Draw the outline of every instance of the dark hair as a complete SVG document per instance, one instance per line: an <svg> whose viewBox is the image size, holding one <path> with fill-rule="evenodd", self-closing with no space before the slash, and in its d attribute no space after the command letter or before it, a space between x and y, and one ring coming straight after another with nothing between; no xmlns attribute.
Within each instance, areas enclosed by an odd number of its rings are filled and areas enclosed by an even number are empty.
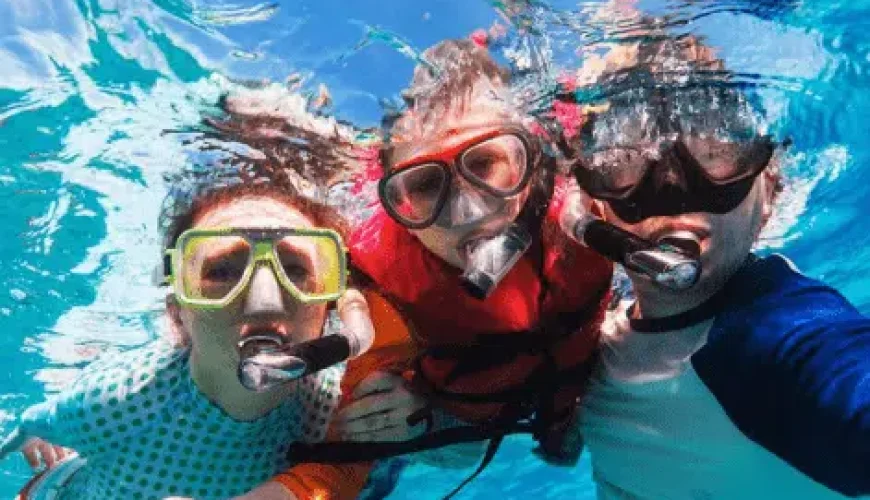
<svg viewBox="0 0 870 500"><path fill-rule="evenodd" d="M210 144L205 147L218 148L230 156L230 162L237 166L241 176L267 176L272 182L293 184L298 189L303 182L325 188L349 176L356 167L355 144L338 132L338 127L347 125L337 121L333 130L314 130L312 125L292 123L282 117L263 114L250 114L234 109L226 98L221 101L223 115L217 118L207 118L203 121L206 126L202 136L204 140L216 139L221 146ZM307 118L318 119L309 115L301 117L300 122ZM241 146L241 151L232 146Z"/></svg>
<svg viewBox="0 0 870 500"><path fill-rule="evenodd" d="M207 117L188 143L193 149L195 159L188 169L165 179L172 189L161 210L161 226L164 232L164 247L172 247L181 233L193 226L197 218L214 207L243 197L269 197L296 208L316 225L333 229L346 238L348 234L347 224L337 210L325 205L326 193L331 185L349 175L356 166L346 130L340 131L338 122L314 115L303 109L290 108L291 114L284 116L272 111L284 104L279 99L289 99L293 105L302 97L288 92L269 93L275 89L246 89L237 94L225 96L219 101L220 112L217 116Z"/></svg>

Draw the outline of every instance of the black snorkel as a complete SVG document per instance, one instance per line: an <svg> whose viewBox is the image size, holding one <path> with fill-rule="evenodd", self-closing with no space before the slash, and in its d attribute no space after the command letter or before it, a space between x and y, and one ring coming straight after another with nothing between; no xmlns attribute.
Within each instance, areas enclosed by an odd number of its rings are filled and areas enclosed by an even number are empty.
<svg viewBox="0 0 870 500"><path fill-rule="evenodd" d="M700 260L700 245L695 236L685 231L664 236L657 242L646 240L602 220L588 213L583 213L577 210L566 210L561 219L563 230L577 241L612 261L623 265L626 269L641 275L660 286L675 291L687 290L696 284L702 271Z"/></svg>
<svg viewBox="0 0 870 500"><path fill-rule="evenodd" d="M342 326L336 334L325 334L316 339L290 344L285 342L281 336L274 332L265 331L252 333L239 342L240 359L238 369L238 377L243 386L255 392L263 392L356 357L367 351L374 341L374 330L365 301L361 296L357 299L340 300L338 308L343 319Z"/></svg>

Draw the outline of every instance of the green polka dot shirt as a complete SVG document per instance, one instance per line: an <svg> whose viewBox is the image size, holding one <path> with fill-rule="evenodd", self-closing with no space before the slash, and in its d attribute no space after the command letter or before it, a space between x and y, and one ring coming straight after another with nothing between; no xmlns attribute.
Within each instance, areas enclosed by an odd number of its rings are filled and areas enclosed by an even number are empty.
<svg viewBox="0 0 870 500"><path fill-rule="evenodd" d="M333 367L299 381L295 396L261 418L245 422L234 420L199 391L189 375L189 350L172 347L162 340L145 347L93 363L86 368L70 389L45 402L29 408L20 418L19 429L26 436L36 436L76 450L87 461L62 490L60 499L152 499L175 495L192 497L198 500L228 498L248 491L289 466L285 456L290 444L297 441L315 442L324 439L328 422L340 399L340 382L344 366Z"/></svg>

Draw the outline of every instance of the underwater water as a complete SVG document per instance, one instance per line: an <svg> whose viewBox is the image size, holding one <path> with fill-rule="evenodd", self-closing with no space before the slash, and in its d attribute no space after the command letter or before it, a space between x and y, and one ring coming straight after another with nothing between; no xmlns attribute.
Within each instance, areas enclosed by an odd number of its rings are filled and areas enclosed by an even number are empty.
<svg viewBox="0 0 870 500"><path fill-rule="evenodd" d="M870 116L870 1L683 0L592 2L510 2L475 0L308 0L261 2L245 0L0 0L0 317L0 431L8 431L15 414L61 386L98 353L138 346L159 334L163 291L153 285L152 273L160 261L157 216L168 187L163 178L191 161L190 153L169 130L194 126L235 80L270 80L315 93L323 83L334 99L328 112L362 126L378 125L386 101L394 101L408 81L420 51L444 38L460 38L499 21L509 32L506 44L492 49L519 69L537 68L552 77L590 56L583 48L605 41L617 43L630 35L633 8L659 17L673 32L701 35L748 87L756 88L771 116L771 130L794 141L784 168L788 179L775 222L762 241L763 251L783 251L807 274L833 284L864 312L870 314L870 236L862 213L870 208L870 149L864 117ZM512 438L489 467L458 498L594 498L588 460L571 470L545 466L530 454L531 441ZM413 466L406 470L391 498L440 498L472 471ZM0 498L12 498L31 473L19 456L0 462Z"/></svg>

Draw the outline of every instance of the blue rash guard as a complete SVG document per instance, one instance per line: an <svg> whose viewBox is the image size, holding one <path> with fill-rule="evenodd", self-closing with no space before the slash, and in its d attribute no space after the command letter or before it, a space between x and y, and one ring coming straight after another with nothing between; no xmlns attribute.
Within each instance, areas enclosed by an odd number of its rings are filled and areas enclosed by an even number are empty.
<svg viewBox="0 0 870 500"><path fill-rule="evenodd" d="M834 289L800 274L787 259L776 255L747 264L724 289L725 307L708 323L672 332L650 334L631 331L624 309L615 313L604 329L601 366L584 403L583 432L592 456L594 474L601 498L836 498L870 495L870 320L862 315Z"/></svg>

